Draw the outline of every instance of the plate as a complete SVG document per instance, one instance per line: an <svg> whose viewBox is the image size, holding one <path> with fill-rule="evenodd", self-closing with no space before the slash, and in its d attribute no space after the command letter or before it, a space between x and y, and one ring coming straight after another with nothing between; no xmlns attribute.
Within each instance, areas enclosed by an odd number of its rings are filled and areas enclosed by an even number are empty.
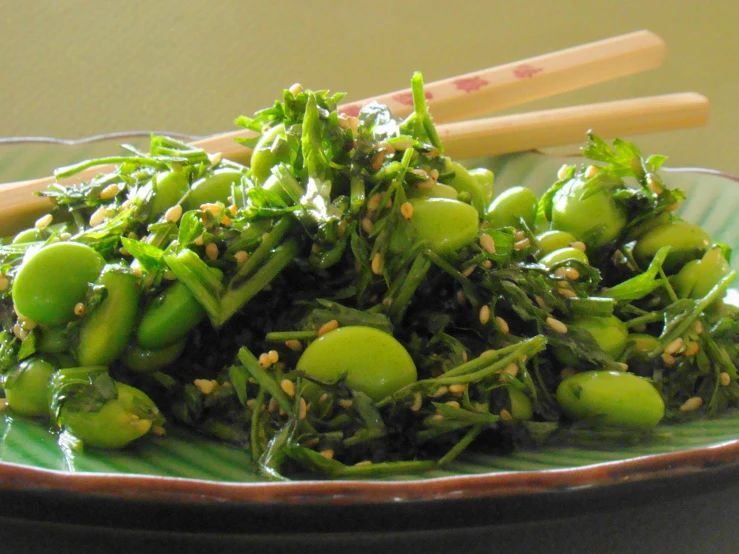
<svg viewBox="0 0 739 554"><path fill-rule="evenodd" d="M552 446L535 450L522 450L503 456L468 454L444 469L420 475L404 475L369 481L301 481L282 483L266 482L250 471L248 453L177 428L163 439L146 441L125 452L70 451L58 445L55 434L38 422L6 414L0 417L0 518L71 525L176 533L241 533L266 537L274 534L404 532L481 526L573 515L722 488L739 478L739 414L730 414L715 420L660 426L660 436L646 443L590 447ZM716 171L697 169L668 170L668 185L683 189L688 197L679 211L683 217L704 227L717 241L739 245L739 180ZM551 184L560 165L577 160L535 153L523 153L475 161L495 171L497 192L516 185L527 185L539 193ZM73 146L74 156L62 164L87 157L84 144ZM1 181L37 175L0 174ZM739 269L736 257L732 268Z"/></svg>

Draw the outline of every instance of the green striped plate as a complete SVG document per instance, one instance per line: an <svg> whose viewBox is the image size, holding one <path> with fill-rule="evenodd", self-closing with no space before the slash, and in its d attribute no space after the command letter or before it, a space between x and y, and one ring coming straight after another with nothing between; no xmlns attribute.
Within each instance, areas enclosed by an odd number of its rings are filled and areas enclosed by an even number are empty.
<svg viewBox="0 0 739 554"><path fill-rule="evenodd" d="M656 475L682 475L700 470L703 466L728 467L739 462L739 414L710 421L696 421L661 427L658 437L640 444L582 447L563 446L519 451L503 456L470 453L447 468L419 475L392 476L381 481L340 483L335 482L263 483L251 470L249 453L175 428L165 438L145 441L124 452L74 451L59 445L56 435L40 423L6 414L0 418L0 490L43 490L86 495L104 494L122 498L172 502L193 502L193 495L203 493L198 502L251 502L284 505L302 504L371 503L507 496L569 490L592 486L606 487L628 481L652 479ZM739 188L735 179L717 172L687 169L668 172L669 185L683 189L689 197L680 210L684 217L701 225L717 240L736 247L739 237ZM53 167L112 151L109 143L72 146L17 146L0 143L0 182L43 176ZM481 160L496 173L496 191L517 185L526 185L539 192L550 185L565 159L534 153L526 153ZM736 256L732 267L739 269Z"/></svg>

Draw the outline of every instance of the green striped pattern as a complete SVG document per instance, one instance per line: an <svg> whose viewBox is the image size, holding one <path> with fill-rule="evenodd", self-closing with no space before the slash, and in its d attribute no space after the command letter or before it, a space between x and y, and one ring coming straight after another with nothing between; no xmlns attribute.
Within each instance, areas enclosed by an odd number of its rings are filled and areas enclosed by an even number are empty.
<svg viewBox="0 0 739 554"><path fill-rule="evenodd" d="M145 441L131 449L120 452L105 452L90 450L75 452L59 445L56 436L41 423L6 415L0 418L0 461L59 471L166 476L222 482L248 482L261 480L250 469L250 457L245 451L176 429L164 438ZM424 474L388 477L387 480L442 477L455 475L548 470L578 467L639 457L713 447L739 438L739 414L711 421L698 421L659 427L659 435L646 442L634 445L560 446L518 451L504 456L468 454L445 469ZM739 183L719 175L697 172L667 173L669 185L683 189L689 197L680 210L682 216L701 225L717 240L736 247L739 242L739 222L735 216L739 211ZM94 155L110 154L116 151L110 143L72 147L57 146L11 147L0 144L0 182L47 175L54 166L69 164ZM552 183L564 159L532 154L515 154L481 161L495 171L497 192L516 185L527 185L539 193ZM739 270L739 256L735 256L732 265Z"/></svg>

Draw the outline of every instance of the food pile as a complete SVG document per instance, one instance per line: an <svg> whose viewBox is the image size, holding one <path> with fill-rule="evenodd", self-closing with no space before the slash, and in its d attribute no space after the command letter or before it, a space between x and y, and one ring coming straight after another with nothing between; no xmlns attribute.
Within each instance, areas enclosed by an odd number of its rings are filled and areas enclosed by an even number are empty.
<svg viewBox="0 0 739 554"><path fill-rule="evenodd" d="M168 425L184 426L247 449L262 474L275 479L310 474L332 477L359 477L428 469L448 464L467 449L500 452L586 434L620 440L648 437L660 421L719 415L738 402L739 312L722 299L736 274L729 266L730 248L675 214L683 193L668 187L659 174L664 156L644 157L633 144L617 139L612 146L591 134L581 152L592 164L563 166L541 198L522 185L495 195L493 174L485 168L469 168L446 157L424 98L421 75L412 78L414 113L400 122L383 106L372 102L353 118L336 111L342 95L291 88L273 106L236 122L256 135L239 141L254 151L245 166L165 136L153 136L149 153L127 147L131 155L93 160L57 171L61 179L93 166L114 163L116 168L78 186L53 185L43 194L55 202L53 211L0 245L0 368L8 413L48 419L69 439L92 448L119 448L166 433Z"/></svg>

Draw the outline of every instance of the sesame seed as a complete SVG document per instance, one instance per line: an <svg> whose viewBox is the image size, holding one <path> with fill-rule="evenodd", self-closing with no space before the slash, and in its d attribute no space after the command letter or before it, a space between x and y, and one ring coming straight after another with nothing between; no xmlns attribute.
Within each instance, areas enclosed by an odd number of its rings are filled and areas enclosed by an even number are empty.
<svg viewBox="0 0 739 554"><path fill-rule="evenodd" d="M682 412L688 412L696 410L702 406L703 402L702 397L691 397L678 409Z"/></svg>
<svg viewBox="0 0 739 554"><path fill-rule="evenodd" d="M202 379L196 379L192 383L205 395L209 395L215 389L214 381L210 380Z"/></svg>
<svg viewBox="0 0 739 554"><path fill-rule="evenodd" d="M371 264L371 269L374 274L379 275L383 274L384 265L384 261L381 253L377 252L372 259Z"/></svg>
<svg viewBox="0 0 739 554"><path fill-rule="evenodd" d="M361 221L361 225L363 230L368 234L372 233L374 230L374 224L372 220L368 217L364 217Z"/></svg>
<svg viewBox="0 0 739 554"><path fill-rule="evenodd" d="M353 401L350 399L340 399L338 403L341 407L345 409L349 409L353 404Z"/></svg>
<svg viewBox="0 0 739 554"><path fill-rule="evenodd" d="M664 353L669 355L673 355L677 353L683 346L683 338L678 338L673 341L664 349Z"/></svg>
<svg viewBox="0 0 739 554"><path fill-rule="evenodd" d="M402 215L408 222L412 219L414 208L413 210L413 205L409 202L405 202L401 205L400 210Z"/></svg>
<svg viewBox="0 0 739 554"><path fill-rule="evenodd" d="M529 237L514 243L514 249L519 250L519 251L524 249L530 246L530 241Z"/></svg>
<svg viewBox="0 0 739 554"><path fill-rule="evenodd" d="M80 316L84 314L85 312L85 306L84 304L80 302L75 305L73 310L75 315Z"/></svg>
<svg viewBox="0 0 739 554"><path fill-rule="evenodd" d="M180 218L182 216L183 210L181 205L176 205L169 208L165 213L165 220L172 223L176 223Z"/></svg>
<svg viewBox="0 0 739 554"><path fill-rule="evenodd" d="M430 396L434 398L437 398L446 394L450 391L449 390L446 386L441 386L431 395Z"/></svg>
<svg viewBox="0 0 739 554"><path fill-rule="evenodd" d="M557 173L558 180L560 180L564 179L566 175L569 168L569 164L563 164L560 168Z"/></svg>
<svg viewBox="0 0 739 554"><path fill-rule="evenodd" d="M234 255L234 257L237 263L241 264L245 263L248 259L248 257L249 257L247 252L243 250L238 250Z"/></svg>
<svg viewBox="0 0 739 554"><path fill-rule="evenodd" d="M547 310L548 308L543 298L542 297L537 295L537 296L533 297L541 309Z"/></svg>
<svg viewBox="0 0 739 554"><path fill-rule="evenodd" d="M577 297L577 293L572 290L565 288L560 288L556 291L561 295L567 298L575 298Z"/></svg>
<svg viewBox="0 0 739 554"><path fill-rule="evenodd" d="M106 215L106 209L104 206L100 206L91 216L89 220L90 227L95 227L99 225L104 222Z"/></svg>
<svg viewBox="0 0 739 554"><path fill-rule="evenodd" d="M215 167L216 166L222 161L223 155L221 152L217 152L209 155L208 156L211 167Z"/></svg>
<svg viewBox="0 0 739 554"><path fill-rule="evenodd" d="M666 211L671 212L675 211L680 207L680 203L678 202L675 203L665 208Z"/></svg>
<svg viewBox="0 0 739 554"><path fill-rule="evenodd" d="M467 389L468 385L464 383L457 383L459 384L454 384L449 386L448 388L449 392L456 395L460 395L464 394Z"/></svg>
<svg viewBox="0 0 739 554"><path fill-rule="evenodd" d="M488 305L484 305L480 310L479 315L479 319L481 324L485 325L486 324L490 321L491 313L490 307Z"/></svg>
<svg viewBox="0 0 739 554"><path fill-rule="evenodd" d="M301 342L295 339L290 339L285 341L285 346L291 350L297 352L301 352L303 348Z"/></svg>
<svg viewBox="0 0 739 554"><path fill-rule="evenodd" d="M458 290L456 294L458 303L462 305L466 304L466 297L462 289Z"/></svg>
<svg viewBox="0 0 739 554"><path fill-rule="evenodd" d="M287 379L280 380L280 387L288 396L293 397L295 396L295 386L293 382Z"/></svg>
<svg viewBox="0 0 739 554"><path fill-rule="evenodd" d="M486 234L482 234L479 240L481 246L489 255L494 255L496 251L494 239L490 235Z"/></svg>
<svg viewBox="0 0 739 554"><path fill-rule="evenodd" d="M203 236L201 233L201 235L195 238L193 242L193 244L197 245L198 246L202 246L204 243Z"/></svg>
<svg viewBox="0 0 739 554"><path fill-rule="evenodd" d="M505 421L511 421L513 418L510 412L506 409L502 409L500 412L500 418Z"/></svg>
<svg viewBox="0 0 739 554"><path fill-rule="evenodd" d="M133 273L136 277L141 278L143 275L143 270L141 266L139 261L136 259L131 263L131 269Z"/></svg>
<svg viewBox="0 0 739 554"><path fill-rule="evenodd" d="M657 195L661 194L664 190L661 184L654 180L653 176L650 175L647 179L647 185L650 191Z"/></svg>
<svg viewBox="0 0 739 554"><path fill-rule="evenodd" d="M454 400L450 400L452 401L447 401L445 404L452 407L456 408L460 408L460 403Z"/></svg>
<svg viewBox="0 0 739 554"><path fill-rule="evenodd" d="M18 322L23 329L27 331L31 331L37 327L38 323L32 320L25 318L19 318Z"/></svg>
<svg viewBox="0 0 739 554"><path fill-rule="evenodd" d="M559 320L551 317L546 318L546 324L553 330L558 333L563 334L567 334L568 330L567 326Z"/></svg>
<svg viewBox="0 0 739 554"><path fill-rule="evenodd" d="M620 366L623 371L628 371L629 369L629 365L625 363L621 362L617 362L616 365Z"/></svg>
<svg viewBox="0 0 739 554"><path fill-rule="evenodd" d="M308 405L305 400L302 396L299 400L299 419L302 420L306 419L308 410Z"/></svg>
<svg viewBox="0 0 739 554"><path fill-rule="evenodd" d="M479 357L484 357L493 356L496 354L496 350L492 349L489 349L482 352Z"/></svg>
<svg viewBox="0 0 739 554"><path fill-rule="evenodd" d="M320 455L328 459L333 459L334 455L334 450L330 449L326 449L319 452Z"/></svg>
<svg viewBox="0 0 739 554"><path fill-rule="evenodd" d="M59 239L63 241L67 241L67 240L71 239L72 235L71 234L67 232L64 232L59 235Z"/></svg>
<svg viewBox="0 0 739 554"><path fill-rule="evenodd" d="M391 307L393 302L391 297L384 297L381 304L387 307ZM374 302L376 302L378 298L377 299L377 295L373 296L371 300Z"/></svg>
<svg viewBox="0 0 739 554"><path fill-rule="evenodd" d="M111 184L106 187L100 192L99 197L101 200L105 200L110 199L116 196L121 190L118 184Z"/></svg>
<svg viewBox="0 0 739 554"><path fill-rule="evenodd" d="M597 167L593 165L589 165L586 169L585 174L585 176L588 180L596 176L599 171L598 167Z"/></svg>
<svg viewBox="0 0 739 554"><path fill-rule="evenodd" d="M422 406L423 400L423 398L420 392L416 392L414 397L414 401L412 405L410 406L410 410L415 412L419 411Z"/></svg>
<svg viewBox="0 0 739 554"><path fill-rule="evenodd" d="M321 326L317 332L318 336L322 336L338 328L339 324L338 320L334 319L327 322Z"/></svg>
<svg viewBox="0 0 739 554"><path fill-rule="evenodd" d="M667 353L663 353L661 356L663 360L666 365L671 367L675 365L676 361L676 360L672 355Z"/></svg>
<svg viewBox="0 0 739 554"><path fill-rule="evenodd" d="M439 414L436 414L430 418L429 417L429 421L434 422L439 422L444 420L444 419L443 415Z"/></svg>
<svg viewBox="0 0 739 554"><path fill-rule="evenodd" d="M429 175L434 181L438 180L439 174L439 173L438 169L433 168L429 173Z"/></svg>
<svg viewBox="0 0 739 554"><path fill-rule="evenodd" d="M268 407L269 412L274 412L278 409L279 405L277 399L274 397L272 397L269 402Z"/></svg>
<svg viewBox="0 0 739 554"><path fill-rule="evenodd" d="M473 265L462 271L462 275L466 277L469 277L474 271L477 266Z"/></svg>
<svg viewBox="0 0 739 554"><path fill-rule="evenodd" d="M580 278L580 273L577 269L573 268L566 268L565 271L565 277L570 280L574 281Z"/></svg>
<svg viewBox="0 0 739 554"><path fill-rule="evenodd" d="M319 398L319 402L325 402L328 398L328 393L323 393Z"/></svg>
<svg viewBox="0 0 739 554"><path fill-rule="evenodd" d="M492 262L489 260L485 260L482 264L482 266L486 269L491 269L492 267Z"/></svg>
<svg viewBox="0 0 739 554"><path fill-rule="evenodd" d="M505 373L515 378L519 370L518 364L515 362L513 362L507 366L506 367L503 371L503 373Z"/></svg>
<svg viewBox="0 0 739 554"><path fill-rule="evenodd" d="M370 198L368 202L367 208L369 212L376 211L379 206L382 199L382 194L378 193L374 193Z"/></svg>
<svg viewBox="0 0 739 554"><path fill-rule="evenodd" d="M261 353L258 360L259 364L262 368L267 368L271 366L271 362L267 353Z"/></svg>
<svg viewBox="0 0 739 554"><path fill-rule="evenodd" d="M462 359L465 364L469 359L469 357L467 351L463 351L462 354Z"/></svg>
<svg viewBox="0 0 739 554"><path fill-rule="evenodd" d="M700 345L696 342L692 341L688 343L686 349L681 354L686 357L691 357L696 355L700 350Z"/></svg>
<svg viewBox="0 0 739 554"><path fill-rule="evenodd" d="M516 230L514 234L515 241L520 241L526 238L526 232L522 230Z"/></svg>
<svg viewBox="0 0 739 554"><path fill-rule="evenodd" d="M206 257L211 260L217 259L219 255L219 251L218 246L214 243L210 243L206 246L205 251Z"/></svg>
<svg viewBox="0 0 739 554"><path fill-rule="evenodd" d="M367 466L372 465L372 461L370 460L364 460L354 464L355 467L360 466Z"/></svg>
<svg viewBox="0 0 739 554"><path fill-rule="evenodd" d="M288 89L290 93L294 96L298 95L299 93L303 91L303 86L299 83L297 82L292 85Z"/></svg>
<svg viewBox="0 0 739 554"><path fill-rule="evenodd" d="M248 407L252 407L255 403L257 401L253 398L247 400L246 404Z"/></svg>
<svg viewBox="0 0 739 554"><path fill-rule="evenodd" d="M216 217L219 216L222 210L218 204L212 203L205 203L200 206L200 211L207 212L211 214Z"/></svg>
<svg viewBox="0 0 739 554"><path fill-rule="evenodd" d="M719 381L721 385L726 387L727 386L731 383L731 377L729 374L725 372L721 372L719 376Z"/></svg>
<svg viewBox="0 0 739 554"><path fill-rule="evenodd" d="M37 230L41 231L47 228L51 224L53 220L53 216L50 214L46 214L40 218L35 222L34 226Z"/></svg>
<svg viewBox="0 0 739 554"><path fill-rule="evenodd" d="M232 225L233 221L228 216L224 215L223 215L220 222L222 223L220 224L227 227L231 225Z"/></svg>
<svg viewBox="0 0 739 554"><path fill-rule="evenodd" d="M496 324L501 333L505 334L506 335L510 334L510 329L508 324L506 320L499 316L496 316L495 319Z"/></svg>
<svg viewBox="0 0 739 554"><path fill-rule="evenodd" d="M586 246L584 242L580 241L576 241L571 243L570 242L570 247L577 249L583 252L586 252Z"/></svg>
<svg viewBox="0 0 739 554"><path fill-rule="evenodd" d="M415 188L421 190L425 190L433 188L436 184L436 181L432 180L433 179L429 179L418 183L414 185Z"/></svg>
<svg viewBox="0 0 739 554"><path fill-rule="evenodd" d="M572 368L568 367L563 369L560 373L560 376L563 380L576 374L576 371Z"/></svg>
<svg viewBox="0 0 739 554"><path fill-rule="evenodd" d="M692 325L691 327L694 332L699 335L702 334L704 329L703 324L701 320L695 320Z"/></svg>
<svg viewBox="0 0 739 554"><path fill-rule="evenodd" d="M373 173L379 171L385 159L385 152L381 151L376 154L372 161L370 165L370 169Z"/></svg>
<svg viewBox="0 0 739 554"><path fill-rule="evenodd" d="M279 353L275 350L271 350L267 353L270 361L273 365L279 361Z"/></svg>
<svg viewBox="0 0 739 554"><path fill-rule="evenodd" d="M0 274L0 292L4 292L4 291L8 290L10 284L8 279L4 275Z"/></svg>

